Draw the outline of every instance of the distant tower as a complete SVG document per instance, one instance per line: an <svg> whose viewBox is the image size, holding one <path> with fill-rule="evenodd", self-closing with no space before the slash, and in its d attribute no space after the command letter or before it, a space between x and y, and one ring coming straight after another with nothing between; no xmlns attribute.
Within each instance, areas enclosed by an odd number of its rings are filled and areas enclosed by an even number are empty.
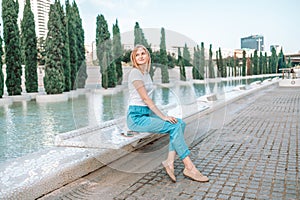
<svg viewBox="0 0 300 200"><path fill-rule="evenodd" d="M31 9L34 15L35 24L36 28L36 32L37 38L41 38L41 37L45 39L47 35L48 31L47 25L48 23L51 0L30 0L31 5ZM24 7L25 7L26 0L19 0L19 22L20 22L23 16Z"/></svg>
<svg viewBox="0 0 300 200"><path fill-rule="evenodd" d="M252 35L248 37L241 38L241 49L254 49L258 51L264 51L264 37L261 35Z"/></svg>

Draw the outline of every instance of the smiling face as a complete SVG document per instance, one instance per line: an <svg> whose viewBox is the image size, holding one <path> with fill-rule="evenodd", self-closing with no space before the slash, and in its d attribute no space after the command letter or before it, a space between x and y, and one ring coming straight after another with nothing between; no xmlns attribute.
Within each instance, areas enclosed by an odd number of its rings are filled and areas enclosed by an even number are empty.
<svg viewBox="0 0 300 200"><path fill-rule="evenodd" d="M139 65L143 65L147 64L147 63L149 59L148 53L141 47L139 48L138 48L135 55L136 63Z"/></svg>
<svg viewBox="0 0 300 200"><path fill-rule="evenodd" d="M143 73L145 72L149 72L150 70L151 63L151 59L149 51L142 45L137 45L133 50L130 57L133 67L137 68L138 69Z"/></svg>

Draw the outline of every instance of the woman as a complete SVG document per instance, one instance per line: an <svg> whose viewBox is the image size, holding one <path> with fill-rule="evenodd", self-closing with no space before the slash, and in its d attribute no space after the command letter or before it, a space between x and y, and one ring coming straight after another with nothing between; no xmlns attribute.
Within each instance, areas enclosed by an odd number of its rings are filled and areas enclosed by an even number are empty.
<svg viewBox="0 0 300 200"><path fill-rule="evenodd" d="M169 151L167 160L163 161L162 163L167 173L173 182L176 182L176 178L174 174L174 161L177 153L179 157L183 162L185 167L183 173L186 176L192 179L201 182L209 181L207 177L202 175L194 165L189 156L190 152L185 142L184 135L185 123L180 119L170 116L166 116L159 110L150 97L153 91L153 84L149 73L151 62L150 55L147 49L141 45L137 45L133 50L131 54L131 59L133 67L128 77L129 97L129 106L127 116L127 125L130 130L138 132L148 132L166 134L170 135Z"/></svg>

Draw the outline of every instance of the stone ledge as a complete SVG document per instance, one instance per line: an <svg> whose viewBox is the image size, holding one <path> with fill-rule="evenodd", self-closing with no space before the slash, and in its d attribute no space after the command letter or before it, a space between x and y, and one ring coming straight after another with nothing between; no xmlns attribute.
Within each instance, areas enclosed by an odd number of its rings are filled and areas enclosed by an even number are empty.
<svg viewBox="0 0 300 200"><path fill-rule="evenodd" d="M36 96L40 93L36 92L34 93L25 93L30 96L31 100L36 99Z"/></svg>
<svg viewBox="0 0 300 200"><path fill-rule="evenodd" d="M0 99L0 106L11 105L13 102L12 98L8 97L4 97Z"/></svg>
<svg viewBox="0 0 300 200"><path fill-rule="evenodd" d="M46 95L37 95L36 98L36 102L39 103L57 102L61 102L68 101L68 94L62 93L64 94L60 94Z"/></svg>
<svg viewBox="0 0 300 200"><path fill-rule="evenodd" d="M65 94L69 97L67 98L70 99L78 98L79 95L77 91L75 90L70 90L72 91L64 92L62 93Z"/></svg>
<svg viewBox="0 0 300 200"><path fill-rule="evenodd" d="M261 84L261 81L255 81L251 83L250 82L250 86L259 85Z"/></svg>
<svg viewBox="0 0 300 200"><path fill-rule="evenodd" d="M233 89L234 91L245 90L246 90L246 85L241 85L237 86L234 88Z"/></svg>
<svg viewBox="0 0 300 200"><path fill-rule="evenodd" d="M9 97L12 98L12 101L15 102L30 101L31 100L31 96L27 94L24 94L20 95L14 95Z"/></svg>
<svg viewBox="0 0 300 200"><path fill-rule="evenodd" d="M211 94L205 95L198 98L197 101L209 102L216 101L218 100L217 95L218 94L213 93Z"/></svg>
<svg viewBox="0 0 300 200"><path fill-rule="evenodd" d="M104 95L112 95L117 93L125 89L127 87L124 85L118 85L117 87L113 88L106 88L108 89L100 88L101 89L95 88L91 89L91 92L94 93Z"/></svg>

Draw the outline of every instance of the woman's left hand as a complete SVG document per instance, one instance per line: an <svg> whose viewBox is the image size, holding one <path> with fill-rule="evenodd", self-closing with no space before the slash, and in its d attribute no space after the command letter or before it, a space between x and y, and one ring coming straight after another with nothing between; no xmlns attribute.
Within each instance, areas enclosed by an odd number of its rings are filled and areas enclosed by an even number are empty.
<svg viewBox="0 0 300 200"><path fill-rule="evenodd" d="M168 121L173 124L176 124L177 122L177 118L170 116L166 116L164 120L167 121Z"/></svg>

